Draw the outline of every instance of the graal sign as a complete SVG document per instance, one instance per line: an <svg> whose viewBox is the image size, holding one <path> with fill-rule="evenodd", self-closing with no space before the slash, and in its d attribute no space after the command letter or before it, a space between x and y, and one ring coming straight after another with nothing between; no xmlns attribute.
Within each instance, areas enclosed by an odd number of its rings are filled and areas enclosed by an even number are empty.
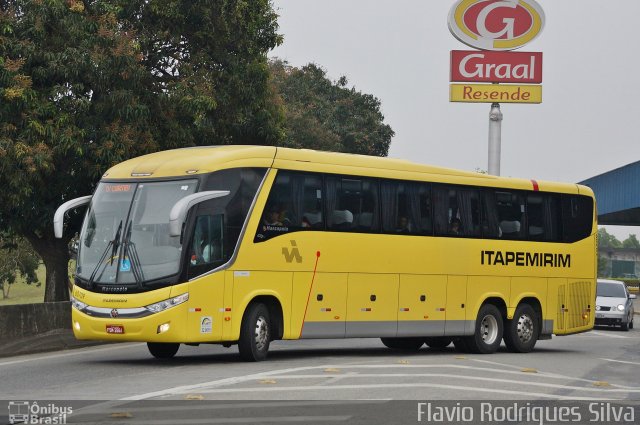
<svg viewBox="0 0 640 425"><path fill-rule="evenodd" d="M517 49L532 41L540 34L544 26L545 18L543 10L535 0L458 0L451 10L448 22L450 31L460 41L472 47L483 50L506 51Z"/></svg>
<svg viewBox="0 0 640 425"><path fill-rule="evenodd" d="M481 51L461 51L453 50L451 54L451 73L450 82L477 82L531 84L538 84L542 82L542 52L503 52Z"/></svg>

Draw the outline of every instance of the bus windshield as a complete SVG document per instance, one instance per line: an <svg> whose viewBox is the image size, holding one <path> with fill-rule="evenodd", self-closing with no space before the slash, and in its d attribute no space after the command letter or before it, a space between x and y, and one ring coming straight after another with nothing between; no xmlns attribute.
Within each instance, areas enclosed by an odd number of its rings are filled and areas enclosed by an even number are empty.
<svg viewBox="0 0 640 425"><path fill-rule="evenodd" d="M169 237L169 214L172 207L178 200L195 192L197 185L197 179L176 181L143 183L100 183L94 195L81 231L78 255L77 276L82 279L100 284L131 284L154 280L173 275L179 271L182 248L179 237Z"/></svg>

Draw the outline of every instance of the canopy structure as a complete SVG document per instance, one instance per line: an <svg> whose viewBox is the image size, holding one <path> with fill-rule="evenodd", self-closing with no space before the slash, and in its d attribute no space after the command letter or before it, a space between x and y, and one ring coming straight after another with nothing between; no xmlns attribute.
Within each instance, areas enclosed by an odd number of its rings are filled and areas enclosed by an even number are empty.
<svg viewBox="0 0 640 425"><path fill-rule="evenodd" d="M596 199L598 211L598 223L602 225L611 225L640 226L640 161L638 161L588 179L579 183L588 186L594 191Z"/></svg>

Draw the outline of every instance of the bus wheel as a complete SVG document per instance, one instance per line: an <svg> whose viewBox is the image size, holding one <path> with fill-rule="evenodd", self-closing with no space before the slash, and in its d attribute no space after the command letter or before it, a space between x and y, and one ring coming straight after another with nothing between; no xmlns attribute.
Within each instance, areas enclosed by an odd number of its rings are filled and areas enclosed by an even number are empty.
<svg viewBox="0 0 640 425"><path fill-rule="evenodd" d="M485 304L480 309L476 322L474 335L466 338L465 342L468 348L471 353L484 354L494 353L499 348L503 335L503 323L502 316L498 308L491 304Z"/></svg>
<svg viewBox="0 0 640 425"><path fill-rule="evenodd" d="M392 349L399 350L412 351L416 351L420 349L424 343L424 338L416 338L406 337L404 338L381 338L382 343L387 347Z"/></svg>
<svg viewBox="0 0 640 425"><path fill-rule="evenodd" d="M241 358L246 361L261 361L266 359L271 339L271 328L269 312L266 306L260 303L256 303L249 306L244 316L241 326L240 338L238 342L239 353Z"/></svg>
<svg viewBox="0 0 640 425"><path fill-rule="evenodd" d="M176 343L153 343L149 342L147 345L149 351L155 358L162 359L168 359L173 358L179 349L180 344Z"/></svg>
<svg viewBox="0 0 640 425"><path fill-rule="evenodd" d="M447 347L451 344L452 340L451 338L447 337L429 337L424 340L426 345L431 348L436 349L442 349Z"/></svg>
<svg viewBox="0 0 640 425"><path fill-rule="evenodd" d="M504 340L509 351L519 353L526 353L532 351L537 341L540 330L539 326L540 320L534 309L528 304L521 304L516 310L513 319L508 321L504 333Z"/></svg>

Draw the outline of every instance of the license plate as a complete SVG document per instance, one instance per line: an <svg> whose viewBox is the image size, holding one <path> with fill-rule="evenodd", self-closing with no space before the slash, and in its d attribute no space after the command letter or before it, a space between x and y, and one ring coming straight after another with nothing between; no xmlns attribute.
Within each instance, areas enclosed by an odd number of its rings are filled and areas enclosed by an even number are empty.
<svg viewBox="0 0 640 425"><path fill-rule="evenodd" d="M120 325L106 325L106 333L111 334L123 334L125 333L124 326Z"/></svg>
<svg viewBox="0 0 640 425"><path fill-rule="evenodd" d="M606 316L603 314L596 314L596 318L603 318Z"/></svg>

